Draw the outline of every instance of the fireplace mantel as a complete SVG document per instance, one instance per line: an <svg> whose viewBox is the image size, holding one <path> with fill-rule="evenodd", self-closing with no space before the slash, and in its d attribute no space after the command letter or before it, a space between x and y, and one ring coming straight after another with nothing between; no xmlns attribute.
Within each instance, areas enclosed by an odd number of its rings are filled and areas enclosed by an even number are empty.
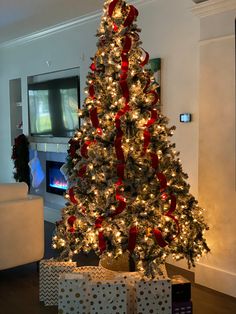
<svg viewBox="0 0 236 314"><path fill-rule="evenodd" d="M30 148L33 150L35 150L43 152L48 152L63 153L67 153L68 148L68 144L62 143L43 143L31 142L30 144Z"/></svg>

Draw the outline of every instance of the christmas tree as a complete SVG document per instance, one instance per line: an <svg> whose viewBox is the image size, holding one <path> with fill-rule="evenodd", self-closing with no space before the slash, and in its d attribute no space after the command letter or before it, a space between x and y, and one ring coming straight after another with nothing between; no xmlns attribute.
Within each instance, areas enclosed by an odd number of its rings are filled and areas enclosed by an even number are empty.
<svg viewBox="0 0 236 314"><path fill-rule="evenodd" d="M66 166L70 187L66 193L67 203L62 212L62 220L58 222L53 240L53 247L61 250L61 258L71 258L81 250L85 252L93 250L102 257L107 256L115 259L128 252L136 263L138 270L143 271L148 276L155 276L170 253L177 260L186 258L190 267L204 253L209 251L204 235L205 230L208 229L203 217L203 211L189 191L190 185L186 182L187 176L183 171L178 155L169 139L173 133L174 127L168 127L168 120L160 111L160 102L157 90L158 86L151 72L145 68L149 58L148 53L142 48L138 29L135 23L138 13L137 9L123 0L106 0L104 6L104 12L98 32L97 51L93 59L87 78L86 97L83 108L79 113L83 123L81 128L75 132L74 136L70 141Z"/></svg>

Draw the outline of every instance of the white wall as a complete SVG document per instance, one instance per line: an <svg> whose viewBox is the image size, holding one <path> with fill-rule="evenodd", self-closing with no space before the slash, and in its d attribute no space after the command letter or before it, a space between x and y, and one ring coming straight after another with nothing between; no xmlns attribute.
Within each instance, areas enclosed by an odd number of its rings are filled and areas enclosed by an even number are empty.
<svg viewBox="0 0 236 314"><path fill-rule="evenodd" d="M200 64L200 76L199 127L199 199L201 203L207 210L207 218L209 222L210 230L207 236L211 250L211 254L201 261L196 272L196 281L199 283L236 297L236 239L235 232L236 210L235 206L236 202L235 167L235 33L234 33L236 10L236 2L234 9L201 18ZM228 1L223 1L226 7Z"/></svg>

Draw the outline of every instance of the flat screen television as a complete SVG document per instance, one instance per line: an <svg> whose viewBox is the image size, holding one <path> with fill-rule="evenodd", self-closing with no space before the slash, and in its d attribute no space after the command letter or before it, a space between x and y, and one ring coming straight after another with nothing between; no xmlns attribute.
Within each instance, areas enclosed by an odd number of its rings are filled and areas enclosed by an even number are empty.
<svg viewBox="0 0 236 314"><path fill-rule="evenodd" d="M71 137L79 126L79 119L78 114L80 91L79 76L75 75L74 76L49 79L44 81L28 83L28 93L29 115L29 129L31 137Z"/></svg>

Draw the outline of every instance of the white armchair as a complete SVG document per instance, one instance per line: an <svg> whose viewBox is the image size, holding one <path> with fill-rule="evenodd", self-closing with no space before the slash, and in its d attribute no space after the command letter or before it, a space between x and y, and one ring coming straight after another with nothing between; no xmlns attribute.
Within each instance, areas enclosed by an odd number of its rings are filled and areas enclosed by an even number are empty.
<svg viewBox="0 0 236 314"><path fill-rule="evenodd" d="M24 183L10 183L6 184L0 184L0 270L5 269L41 260L44 254L44 228L43 205L43 201L42 197L30 195L28 195L28 186Z"/></svg>

